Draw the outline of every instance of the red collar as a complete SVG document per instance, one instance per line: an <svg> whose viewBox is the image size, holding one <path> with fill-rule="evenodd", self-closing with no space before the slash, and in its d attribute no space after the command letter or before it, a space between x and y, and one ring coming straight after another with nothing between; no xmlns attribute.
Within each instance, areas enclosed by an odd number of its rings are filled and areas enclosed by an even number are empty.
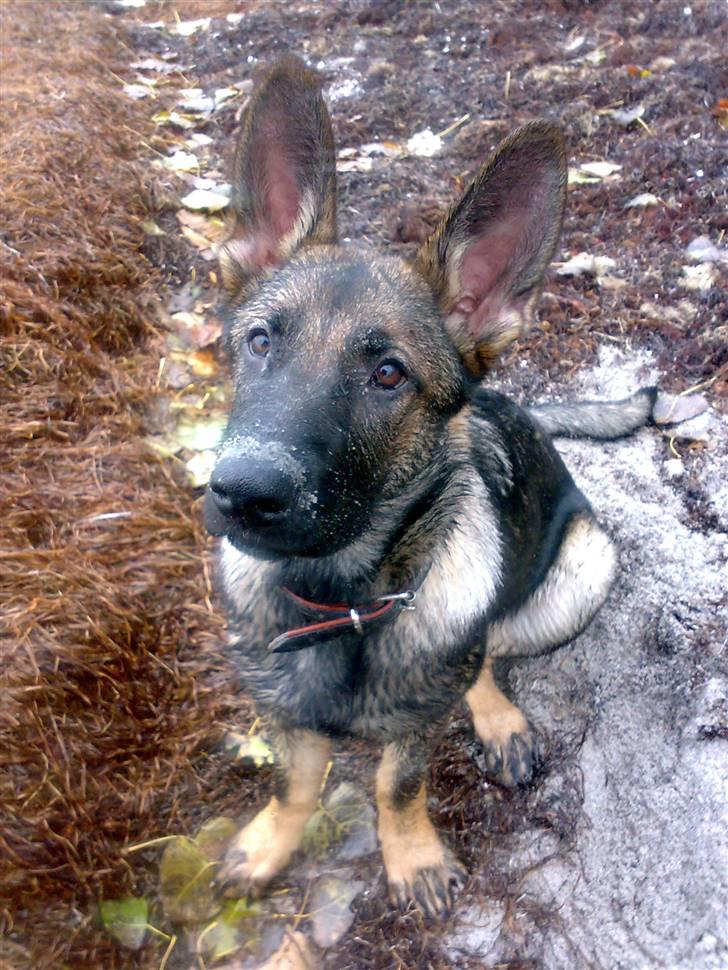
<svg viewBox="0 0 728 970"><path fill-rule="evenodd" d="M368 603L355 606L343 603L329 604L316 603L299 596L286 587L280 587L281 592L296 604L305 610L329 617L310 624L288 630L269 642L268 649L271 653L278 653L298 651L332 635L353 630L361 635L365 632L365 626L397 615L400 609L411 610L415 608L413 604L417 594L412 590L381 596Z"/></svg>

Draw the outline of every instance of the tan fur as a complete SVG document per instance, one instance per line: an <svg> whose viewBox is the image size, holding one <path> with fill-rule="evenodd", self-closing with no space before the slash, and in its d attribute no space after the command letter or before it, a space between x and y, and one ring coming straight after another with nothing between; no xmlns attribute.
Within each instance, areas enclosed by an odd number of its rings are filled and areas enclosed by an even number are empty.
<svg viewBox="0 0 728 970"><path fill-rule="evenodd" d="M285 868L293 854L299 847L305 826L316 808L331 746L329 739L306 731L300 731L288 736L287 763L284 767L286 792L282 798L274 797L237 836L229 850L217 881L225 885L228 895L239 896L242 890L245 894L258 895L277 874Z"/></svg>
<svg viewBox="0 0 728 970"><path fill-rule="evenodd" d="M441 841L427 813L425 784L421 785L415 796L398 807L394 801L400 767L396 745L387 745L377 775L377 788L376 792L379 821L378 831L388 880L390 896L393 902L401 908L414 901L432 916L443 913L451 907L455 885L462 881L464 874L463 868Z"/></svg>
<svg viewBox="0 0 728 970"><path fill-rule="evenodd" d="M518 612L493 625L488 632L488 655L494 657L503 656L534 655L564 643L571 639L584 629L605 600L616 571L617 561L615 548L606 534L590 516L582 515L572 521L564 537L557 557L543 581Z"/></svg>
<svg viewBox="0 0 728 970"><path fill-rule="evenodd" d="M503 747L513 734L526 734L528 730L528 723L522 712L508 700L496 685L492 670L492 662L486 661L474 686L466 693L465 698L472 714L475 731L483 744L496 744Z"/></svg>

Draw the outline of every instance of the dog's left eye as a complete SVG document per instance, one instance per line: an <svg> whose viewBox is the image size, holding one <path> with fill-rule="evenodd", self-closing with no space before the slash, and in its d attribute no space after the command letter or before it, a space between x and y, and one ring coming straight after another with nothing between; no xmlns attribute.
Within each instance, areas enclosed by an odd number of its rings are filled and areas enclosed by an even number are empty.
<svg viewBox="0 0 728 970"><path fill-rule="evenodd" d="M407 377L402 366L397 361L384 361L374 371L371 378L371 383L377 387L388 390L393 390L403 385L407 381Z"/></svg>
<svg viewBox="0 0 728 970"><path fill-rule="evenodd" d="M267 333L262 330L255 330L248 338L248 346L250 351L254 356L261 357L267 356L270 350L271 340Z"/></svg>

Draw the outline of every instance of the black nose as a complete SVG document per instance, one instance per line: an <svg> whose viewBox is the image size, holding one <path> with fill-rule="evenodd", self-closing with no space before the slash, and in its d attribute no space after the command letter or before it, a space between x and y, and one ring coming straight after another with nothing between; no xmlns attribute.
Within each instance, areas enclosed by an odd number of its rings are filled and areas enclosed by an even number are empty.
<svg viewBox="0 0 728 970"><path fill-rule="evenodd" d="M217 509L224 516L241 518L249 526L273 524L283 519L293 503L295 495L295 484L290 474L273 461L266 461L252 458L224 457L214 467L210 480L210 493Z"/></svg>

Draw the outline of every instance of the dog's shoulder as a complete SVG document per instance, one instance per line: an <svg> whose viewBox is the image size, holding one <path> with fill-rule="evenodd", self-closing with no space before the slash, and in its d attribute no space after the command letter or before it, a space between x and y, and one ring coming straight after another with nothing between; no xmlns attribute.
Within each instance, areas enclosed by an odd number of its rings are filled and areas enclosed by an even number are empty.
<svg viewBox="0 0 728 970"><path fill-rule="evenodd" d="M534 502L551 504L556 496L575 488L571 475L553 444L551 438L529 414L515 402L501 393L479 387L470 399L468 436L470 447L470 458L490 489L501 499L517 500L519 495Z"/></svg>
<svg viewBox="0 0 728 970"><path fill-rule="evenodd" d="M470 458L488 490L501 537L504 561L504 583L499 596L498 610L510 609L527 594L537 588L557 555L568 523L578 514L591 514L591 505L575 483L547 433L516 403L501 393L479 387L471 399L469 427Z"/></svg>

